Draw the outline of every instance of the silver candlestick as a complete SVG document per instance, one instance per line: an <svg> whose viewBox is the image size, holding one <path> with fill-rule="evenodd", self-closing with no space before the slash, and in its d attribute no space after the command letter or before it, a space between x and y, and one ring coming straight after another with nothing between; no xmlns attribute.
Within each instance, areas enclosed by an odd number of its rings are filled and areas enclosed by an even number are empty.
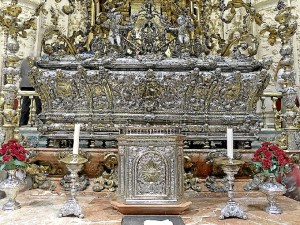
<svg viewBox="0 0 300 225"><path fill-rule="evenodd" d="M67 167L70 172L71 182L70 197L60 210L59 209L58 217L69 216L67 215L72 215L76 216L80 218L84 218L81 208L77 202L76 198L75 197L77 189L76 186L76 180L78 177L78 172L81 171L81 170L83 166L88 160L79 155L76 155L72 154L67 156L60 160L61 162L65 163Z"/></svg>
<svg viewBox="0 0 300 225"><path fill-rule="evenodd" d="M225 207L222 209L220 219L223 219L231 217L235 217L245 219L249 218L247 216L240 207L238 203L236 203L233 199L234 191L233 193L234 175L239 171L240 167L244 162L240 160L225 159L227 160L221 160L220 164L224 172L226 173L228 181L229 186L228 191L228 200Z"/></svg>

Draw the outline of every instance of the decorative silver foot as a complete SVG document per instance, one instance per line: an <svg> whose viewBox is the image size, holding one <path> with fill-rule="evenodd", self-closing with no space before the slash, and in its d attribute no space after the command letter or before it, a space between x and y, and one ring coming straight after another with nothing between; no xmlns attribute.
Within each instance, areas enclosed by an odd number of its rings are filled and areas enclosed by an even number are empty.
<svg viewBox="0 0 300 225"><path fill-rule="evenodd" d="M278 207L276 203L269 203L267 207L265 209L266 212L270 214L280 214L282 213L282 209Z"/></svg>
<svg viewBox="0 0 300 225"><path fill-rule="evenodd" d="M235 217L243 219L248 219L248 216L244 214L243 210L240 208L239 204L233 201L228 201L226 205L222 210L221 213L221 217L220 215L219 219L223 219L231 217Z"/></svg>
<svg viewBox="0 0 300 225"><path fill-rule="evenodd" d="M63 206L59 211L58 216L59 217L67 216L72 215L76 216L80 218L84 218L84 214L83 216L81 208L79 205L76 200L77 199L69 199Z"/></svg>
<svg viewBox="0 0 300 225"><path fill-rule="evenodd" d="M16 201L12 199L11 199L3 205L2 209L5 210L13 210L20 209L21 207L20 203L19 203Z"/></svg>

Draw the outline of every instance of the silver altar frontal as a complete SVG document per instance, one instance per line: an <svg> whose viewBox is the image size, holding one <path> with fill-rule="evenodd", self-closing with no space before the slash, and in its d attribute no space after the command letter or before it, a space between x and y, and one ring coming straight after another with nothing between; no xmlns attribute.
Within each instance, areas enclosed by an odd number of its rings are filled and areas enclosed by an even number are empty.
<svg viewBox="0 0 300 225"><path fill-rule="evenodd" d="M128 128L118 138L119 148L119 184L118 199L127 204L177 204L183 200L183 141L184 137L179 134L179 130L175 128L165 127L151 127L147 128L143 127L134 129Z"/></svg>

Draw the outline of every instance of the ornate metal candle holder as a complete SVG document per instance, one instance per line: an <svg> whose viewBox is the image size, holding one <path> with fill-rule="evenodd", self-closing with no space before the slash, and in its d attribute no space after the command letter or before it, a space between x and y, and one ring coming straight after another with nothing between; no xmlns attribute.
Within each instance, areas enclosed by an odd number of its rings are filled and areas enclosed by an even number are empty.
<svg viewBox="0 0 300 225"><path fill-rule="evenodd" d="M78 177L78 173L82 168L84 164L89 160L79 155L70 154L62 159L60 161L66 164L67 167L70 172L71 182L70 197L69 199L63 206L59 211L58 216L59 217L65 216L72 215L76 216L83 219L84 215L82 213L81 207L79 205L75 197L77 189L76 186L76 180Z"/></svg>
<svg viewBox="0 0 300 225"><path fill-rule="evenodd" d="M236 203L233 199L234 192L233 191L234 175L239 171L240 167L244 162L240 160L225 159L227 160L221 160L220 165L221 165L224 172L226 173L229 185L228 192L228 200L225 207L223 208L221 212L220 219L224 219L230 217L235 217L245 219L249 218L247 216L240 207L238 203Z"/></svg>

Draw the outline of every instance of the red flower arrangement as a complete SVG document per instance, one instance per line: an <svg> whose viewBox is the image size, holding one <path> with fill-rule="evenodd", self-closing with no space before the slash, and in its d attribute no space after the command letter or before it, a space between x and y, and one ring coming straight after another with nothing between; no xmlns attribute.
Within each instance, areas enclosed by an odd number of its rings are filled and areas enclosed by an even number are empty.
<svg viewBox="0 0 300 225"><path fill-rule="evenodd" d="M26 167L27 166L29 161L30 161L29 156L30 158L29 152L26 150L24 148L21 144L19 144L17 140L12 139L7 142L8 143L2 144L2 145L0 149L0 170L7 169L5 170L10 170L22 167Z"/></svg>
<svg viewBox="0 0 300 225"><path fill-rule="evenodd" d="M287 154L278 146L269 142L263 142L260 148L256 150L252 159L252 163L256 166L256 168L265 173L265 175L269 177L271 173L275 175L276 178L280 174L281 176L291 171L291 161Z"/></svg>

